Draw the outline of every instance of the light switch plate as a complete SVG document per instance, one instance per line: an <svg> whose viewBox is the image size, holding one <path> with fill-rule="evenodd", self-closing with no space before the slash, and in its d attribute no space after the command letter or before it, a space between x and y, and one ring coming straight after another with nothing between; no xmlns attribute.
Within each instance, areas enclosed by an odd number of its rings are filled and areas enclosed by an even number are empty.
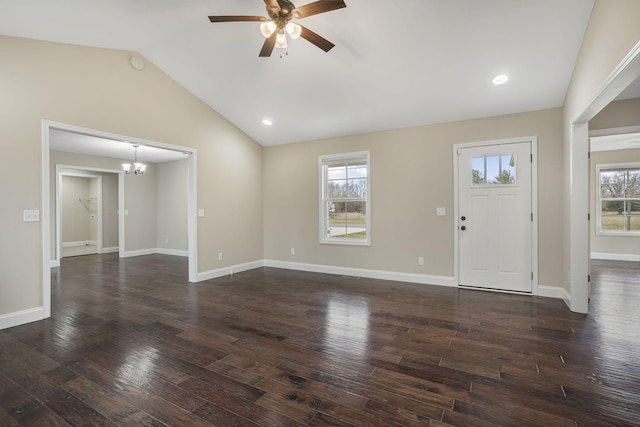
<svg viewBox="0 0 640 427"><path fill-rule="evenodd" d="M26 222L39 222L39 210L24 210L23 213L23 221Z"/></svg>
<svg viewBox="0 0 640 427"><path fill-rule="evenodd" d="M203 209L198 209L197 212L197 216L200 217L204 217L205 215L205 210Z"/></svg>
<svg viewBox="0 0 640 427"><path fill-rule="evenodd" d="M446 211L445 207L437 207L437 213L436 211L437 216L444 216L446 215Z"/></svg>

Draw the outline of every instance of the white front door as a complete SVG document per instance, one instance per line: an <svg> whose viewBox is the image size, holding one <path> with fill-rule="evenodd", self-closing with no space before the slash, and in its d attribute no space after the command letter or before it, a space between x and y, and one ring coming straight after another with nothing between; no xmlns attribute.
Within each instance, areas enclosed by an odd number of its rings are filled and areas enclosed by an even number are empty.
<svg viewBox="0 0 640 427"><path fill-rule="evenodd" d="M524 292L532 292L532 153L531 142L520 142L462 148L457 150L458 168L458 249L459 285L466 286Z"/></svg>

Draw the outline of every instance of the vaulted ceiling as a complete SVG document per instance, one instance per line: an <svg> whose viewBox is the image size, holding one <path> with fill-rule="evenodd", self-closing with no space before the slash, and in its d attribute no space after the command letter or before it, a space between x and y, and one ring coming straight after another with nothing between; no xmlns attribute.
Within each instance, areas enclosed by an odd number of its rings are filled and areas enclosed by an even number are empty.
<svg viewBox="0 0 640 427"><path fill-rule="evenodd" d="M345 0L347 7L297 21L337 45L327 54L304 39L291 40L285 56L276 49L270 58L257 57L264 40L257 22L209 23L208 15L266 15L264 0L20 0L0 0L0 34L59 42L136 51L264 146L382 130L543 109L562 106L594 0ZM496 87L490 80L498 74L508 74L508 83ZM270 127L261 122L266 118L274 123ZM311 1L293 1L299 7Z"/></svg>

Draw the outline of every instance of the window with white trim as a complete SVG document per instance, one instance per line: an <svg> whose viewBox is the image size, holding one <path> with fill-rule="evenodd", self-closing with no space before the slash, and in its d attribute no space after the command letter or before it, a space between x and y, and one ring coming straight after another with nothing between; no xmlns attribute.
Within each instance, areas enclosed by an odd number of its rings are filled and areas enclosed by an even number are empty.
<svg viewBox="0 0 640 427"><path fill-rule="evenodd" d="M320 243L370 245L370 159L369 152L359 152L320 156Z"/></svg>
<svg viewBox="0 0 640 427"><path fill-rule="evenodd" d="M597 201L597 228L598 234L630 235L640 235L640 163L629 163L631 164L601 165L596 165L598 186Z"/></svg>

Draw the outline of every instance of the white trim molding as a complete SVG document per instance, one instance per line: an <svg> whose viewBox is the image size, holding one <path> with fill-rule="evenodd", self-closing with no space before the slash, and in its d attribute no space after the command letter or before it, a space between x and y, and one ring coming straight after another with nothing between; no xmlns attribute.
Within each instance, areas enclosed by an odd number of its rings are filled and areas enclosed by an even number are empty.
<svg viewBox="0 0 640 427"><path fill-rule="evenodd" d="M152 255L157 253L157 249L155 248L151 248L149 249L145 249L129 251L125 251L120 253L120 258L126 258L140 256L148 255Z"/></svg>
<svg viewBox="0 0 640 427"><path fill-rule="evenodd" d="M425 275L399 272L354 268L314 264L269 260L264 260L264 266L269 267L312 272L341 275L371 278L376 279L406 282L411 283L435 285L451 287L455 287L456 285L453 277L445 276Z"/></svg>
<svg viewBox="0 0 640 427"><path fill-rule="evenodd" d="M547 297L561 299L569 306L570 296L566 289L557 286L539 285L538 290L537 296L543 297Z"/></svg>
<svg viewBox="0 0 640 427"><path fill-rule="evenodd" d="M187 257L189 256L189 251L187 250L181 250L165 248L156 248L155 250L157 254L172 255L174 256Z"/></svg>
<svg viewBox="0 0 640 427"><path fill-rule="evenodd" d="M2 315L0 315L0 330L24 324L42 320L50 316L45 316L45 313L43 307L34 308L23 310Z"/></svg>
<svg viewBox="0 0 640 427"><path fill-rule="evenodd" d="M590 256L592 260L593 259L602 260L625 261L629 261L640 262L640 254L629 254L607 253L591 252Z"/></svg>
<svg viewBox="0 0 640 427"><path fill-rule="evenodd" d="M197 276L197 282L200 282L221 277L233 274L258 268L264 267L264 260L259 260L257 261L235 265L207 271L198 273Z"/></svg>

